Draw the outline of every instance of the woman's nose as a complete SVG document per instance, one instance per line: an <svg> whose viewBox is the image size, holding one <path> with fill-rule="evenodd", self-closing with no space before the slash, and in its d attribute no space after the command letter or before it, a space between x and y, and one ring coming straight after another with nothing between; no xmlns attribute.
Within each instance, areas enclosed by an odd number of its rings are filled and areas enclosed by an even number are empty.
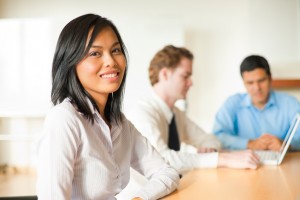
<svg viewBox="0 0 300 200"><path fill-rule="evenodd" d="M113 56L109 54L105 54L103 57L103 62L105 67L111 67L115 66L115 61L113 57L111 57Z"/></svg>

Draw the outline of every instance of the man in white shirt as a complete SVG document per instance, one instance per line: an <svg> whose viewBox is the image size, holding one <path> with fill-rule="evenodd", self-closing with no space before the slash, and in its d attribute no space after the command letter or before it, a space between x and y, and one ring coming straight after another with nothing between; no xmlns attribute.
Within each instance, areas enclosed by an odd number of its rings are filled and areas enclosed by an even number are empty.
<svg viewBox="0 0 300 200"><path fill-rule="evenodd" d="M150 142L172 166L182 173L193 168L214 168L218 167L245 168L256 169L260 159L252 151L218 152L221 148L220 143L216 137L212 134L206 134L203 130L187 117L185 113L180 110L175 106L175 102L180 99L185 99L188 91L192 84L191 80L193 55L189 50L169 45L156 53L150 64L149 71L149 77L153 88L153 92L139 102L135 108L130 110L127 114L128 119L133 122L136 127ZM174 114L177 130L169 134L170 125Z"/></svg>

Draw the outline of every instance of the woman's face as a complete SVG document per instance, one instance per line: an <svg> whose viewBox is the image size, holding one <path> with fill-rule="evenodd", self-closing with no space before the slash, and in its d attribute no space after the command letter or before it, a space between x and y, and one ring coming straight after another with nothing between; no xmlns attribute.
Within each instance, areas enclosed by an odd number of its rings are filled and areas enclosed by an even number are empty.
<svg viewBox="0 0 300 200"><path fill-rule="evenodd" d="M121 50L121 46L115 33L110 26L102 30L96 37L88 53L84 59L77 65L76 70L79 80L86 91L95 99L103 98L107 98L109 93L115 92L119 88L123 78L126 66L126 60L124 55ZM88 44L88 40L86 44ZM91 30L90 33L91 36Z"/></svg>

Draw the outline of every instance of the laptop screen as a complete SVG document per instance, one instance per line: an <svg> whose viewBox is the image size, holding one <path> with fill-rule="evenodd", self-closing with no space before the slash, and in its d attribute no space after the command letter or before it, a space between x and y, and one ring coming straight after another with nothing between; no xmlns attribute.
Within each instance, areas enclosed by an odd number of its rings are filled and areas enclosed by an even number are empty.
<svg viewBox="0 0 300 200"><path fill-rule="evenodd" d="M295 133L298 127L300 120L300 114L298 113L297 113L293 120L289 129L283 142L279 152L280 158L279 162L281 162L288 148Z"/></svg>

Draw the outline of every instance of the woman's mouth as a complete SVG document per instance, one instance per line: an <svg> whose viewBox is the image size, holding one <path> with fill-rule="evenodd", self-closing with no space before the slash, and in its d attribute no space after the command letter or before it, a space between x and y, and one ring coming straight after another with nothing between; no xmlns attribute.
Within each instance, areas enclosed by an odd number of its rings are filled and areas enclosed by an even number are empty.
<svg viewBox="0 0 300 200"><path fill-rule="evenodd" d="M102 78L107 79L108 79L117 77L119 74L117 71L116 73L103 74L99 76Z"/></svg>

